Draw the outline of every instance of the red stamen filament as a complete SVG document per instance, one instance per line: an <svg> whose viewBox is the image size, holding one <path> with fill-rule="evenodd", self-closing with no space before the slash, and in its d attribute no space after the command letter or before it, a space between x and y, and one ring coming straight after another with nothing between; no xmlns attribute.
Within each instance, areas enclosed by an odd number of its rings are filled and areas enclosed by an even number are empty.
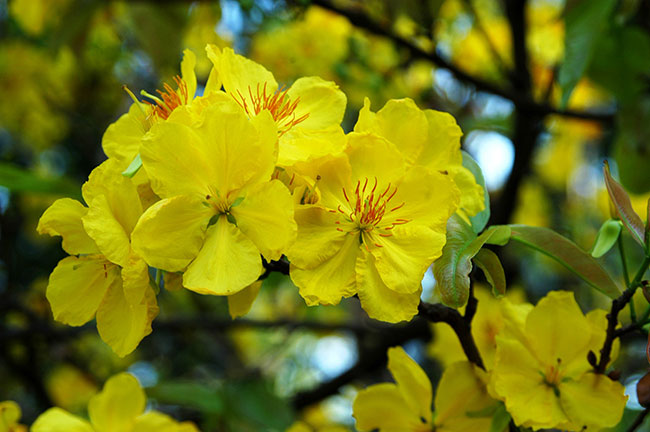
<svg viewBox="0 0 650 432"><path fill-rule="evenodd" d="M143 101L152 107L151 115L163 119L167 119L174 109L180 106L185 105L189 102L190 98L188 91L187 83L179 76L175 76L174 80L178 87L176 91L166 82L163 86L163 90L155 90L160 96L162 100L154 100L154 103L147 101Z"/></svg>
<svg viewBox="0 0 650 432"><path fill-rule="evenodd" d="M258 82L255 93L249 85L247 98L238 90L237 94L231 93L231 95L249 116L258 114L264 110L268 110L277 124L279 135L282 135L290 130L294 126L304 121L309 117L309 113L296 118L295 111L301 98L296 98L293 102L287 95L288 89L283 90L279 89L274 92L267 92L267 82L261 86Z"/></svg>

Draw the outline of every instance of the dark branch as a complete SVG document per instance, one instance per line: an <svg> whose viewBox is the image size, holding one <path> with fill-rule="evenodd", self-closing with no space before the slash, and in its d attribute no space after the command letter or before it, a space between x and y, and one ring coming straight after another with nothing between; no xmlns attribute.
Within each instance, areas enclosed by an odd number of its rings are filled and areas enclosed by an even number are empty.
<svg viewBox="0 0 650 432"><path fill-rule="evenodd" d="M471 362L485 370L484 364L471 333L471 320L473 316L473 312L463 317L457 310L441 304L433 304L421 302L419 306L419 314L431 322L443 322L448 324L453 330L457 336L467 358ZM468 308L475 310L476 306L471 306L468 301ZM474 298L473 302L477 301Z"/></svg>
<svg viewBox="0 0 650 432"><path fill-rule="evenodd" d="M608 325L607 328L605 341L601 350L600 351L600 359L595 368L596 373L604 373L611 358L611 352L615 338L617 337L616 327L618 323L618 314L628 303L636 290L636 287L632 286L625 291L621 296L614 300L613 300L610 312L607 316Z"/></svg>

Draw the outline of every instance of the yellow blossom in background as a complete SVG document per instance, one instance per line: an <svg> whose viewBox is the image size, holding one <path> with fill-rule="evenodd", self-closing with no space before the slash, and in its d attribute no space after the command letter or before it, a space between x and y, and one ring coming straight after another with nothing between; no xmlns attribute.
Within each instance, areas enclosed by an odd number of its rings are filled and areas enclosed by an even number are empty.
<svg viewBox="0 0 650 432"><path fill-rule="evenodd" d="M22 141L27 147L40 150L53 146L66 135L69 127L65 111L71 105L74 85L74 76L76 72L76 61L73 53L70 49L64 48L54 55L47 51L21 42L7 42L0 45L0 91L4 97L0 100L0 126L20 136Z"/></svg>
<svg viewBox="0 0 650 432"><path fill-rule="evenodd" d="M370 111L370 101L366 99L355 128L355 132L372 132L393 143L403 156L409 166L423 166L433 172L439 172L450 175L461 192L460 211L465 217L474 215L484 209L484 192L470 171L462 166L462 157L460 147L460 139L462 133L454 118L450 114L433 110L420 110L411 98L390 101L376 113Z"/></svg>
<svg viewBox="0 0 650 432"><path fill-rule="evenodd" d="M55 405L71 412L80 412L84 410L90 398L97 393L98 388L90 377L77 368L69 364L62 364L54 369L48 376L46 382L47 390Z"/></svg>
<svg viewBox="0 0 650 432"><path fill-rule="evenodd" d="M573 431L597 429L616 425L620 421L627 398L624 394L624 387L603 374L596 374L586 358L590 350L597 354L604 343L606 323L605 311L596 310L584 317L571 292L553 291L540 301L523 321L510 319L511 328L497 336L497 350L491 378L491 388L496 396L504 400L507 409L517 425L535 428L554 428Z"/></svg>
<svg viewBox="0 0 650 432"><path fill-rule="evenodd" d="M459 193L450 176L418 166L409 168L404 157L392 143L381 137L370 133L350 133L348 137L348 148L343 155L330 158L317 168L317 187L321 198L317 203L298 206L295 211L298 233L296 241L286 254L291 262L291 277L308 305L323 304L327 305L338 304L342 297L349 297L358 294L362 306L371 318L391 322L409 320L416 314L421 291L421 280L426 269L440 254L444 244L447 218L458 208Z"/></svg>
<svg viewBox="0 0 650 432"><path fill-rule="evenodd" d="M9 11L11 15L25 31L34 36L40 35L46 28L59 23L61 16L57 11L64 10L69 4L71 0L13 0L9 5Z"/></svg>
<svg viewBox="0 0 650 432"><path fill-rule="evenodd" d="M532 226L548 227L550 224L550 217L552 209L550 200L546 190L542 184L529 180L525 180L522 184L518 192L518 196L517 205L513 213L512 220L514 224L524 224Z"/></svg>
<svg viewBox="0 0 650 432"><path fill-rule="evenodd" d="M272 27L265 31L256 34L251 44L250 55L252 59L265 65L280 81L290 81L301 76L311 76L318 75L330 80L335 79L334 70L336 65L344 60L348 53L348 38L352 29L348 20L336 14L315 6L311 6L306 11L303 16L298 19Z"/></svg>
<svg viewBox="0 0 650 432"><path fill-rule="evenodd" d="M82 189L84 199L89 206L68 198L59 199L47 209L40 219L37 229L39 233L59 236L63 238L62 248L72 255L60 261L50 276L46 294L56 320L72 326L81 326L96 316L98 331L103 340L120 356L125 356L134 350L142 338L151 333L151 323L158 312L155 294L149 283L148 267L145 262L131 251L130 234L143 210L135 185L128 179L122 176L114 163L108 160L94 170Z"/></svg>
<svg viewBox="0 0 650 432"><path fill-rule="evenodd" d="M0 404L0 432L27 432L27 427L19 424L18 422L22 416L21 410L18 404L12 401L2 401Z"/></svg>
<svg viewBox="0 0 650 432"><path fill-rule="evenodd" d="M295 235L295 223L293 219L293 205L289 191L280 181L271 179L277 156L277 126L270 113L265 110L250 120L233 100L224 100L203 110L201 125L195 128L180 123L162 122L154 126L141 148L142 161L154 190L162 199L147 210L138 223L133 234L134 248L152 266L170 272L183 271L183 287L204 294L233 295L256 281L263 271L260 253L268 260L278 260Z"/></svg>
<svg viewBox="0 0 650 432"><path fill-rule="evenodd" d="M146 401L146 396L136 378L126 373L121 373L110 378L106 383L102 391L90 399L88 406L89 422L60 408L51 408L38 417L31 428L32 432L158 432L199 432L193 423L187 422L179 423L167 415L157 411L145 411Z"/></svg>
<svg viewBox="0 0 650 432"><path fill-rule="evenodd" d="M190 9L189 19L183 39L183 45L193 52L203 52L205 48L206 44L212 44L222 48L230 45L232 40L227 36L221 35L215 31L220 19L219 6L214 4L204 3L199 3ZM212 69L212 63L205 55L199 55L196 60L195 71L198 79L203 81L207 79Z"/></svg>
<svg viewBox="0 0 650 432"><path fill-rule="evenodd" d="M270 113L276 124L279 137L279 144L277 165L284 166L343 151L345 139L340 124L345 111L346 97L334 82L324 80L316 76L299 78L288 88L281 88L269 70L251 60L237 54L230 48L220 49L214 46L208 45L208 55L213 62L215 70L223 84L224 93L235 101L246 115L253 117L265 112Z"/></svg>
<svg viewBox="0 0 650 432"><path fill-rule="evenodd" d="M407 432L427 432L432 430L443 432L488 431L492 421L492 416L471 415L472 411L478 413L497 406L498 402L489 396L486 387L487 376L485 372L468 362L457 362L448 367L443 374L439 383L434 404L435 410L432 416L432 388L430 380L416 362L407 355L401 347L393 347L388 350L388 367L396 382L373 385L359 392L353 403L353 415L356 420L356 428L361 432L375 430L382 432L402 431Z"/></svg>

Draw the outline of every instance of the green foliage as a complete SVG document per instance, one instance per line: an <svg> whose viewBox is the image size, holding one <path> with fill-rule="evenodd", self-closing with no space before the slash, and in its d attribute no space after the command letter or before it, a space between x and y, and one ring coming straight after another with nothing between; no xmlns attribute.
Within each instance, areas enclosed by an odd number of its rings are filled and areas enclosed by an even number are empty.
<svg viewBox="0 0 650 432"><path fill-rule="evenodd" d="M645 248L644 229L643 223L638 215L633 208L629 196L623 187L617 182L613 178L610 173L609 166L606 161L604 168L604 173L605 181L610 199L614 206L616 213L635 241Z"/></svg>
<svg viewBox="0 0 650 432"><path fill-rule="evenodd" d="M568 11L566 16L565 53L564 60L559 70L558 81L562 91L562 98L561 105L565 107L574 88L587 69L598 49L598 38L605 27L613 9L616 4L616 0L582 0Z"/></svg>
<svg viewBox="0 0 650 432"><path fill-rule="evenodd" d="M42 194L60 195L70 197L80 197L79 186L76 182L64 177L56 178L46 177L9 163L0 162L0 186L5 187L13 192L28 192Z"/></svg>
<svg viewBox="0 0 650 432"><path fill-rule="evenodd" d="M472 172L477 182L484 190L484 197L485 209L470 218L471 225L474 232L478 234L485 228L490 217L490 198L481 169L478 164L466 151L462 151L463 162L463 166Z"/></svg>
<svg viewBox="0 0 650 432"><path fill-rule="evenodd" d="M598 262L588 253L584 251L569 239L547 228L521 225L510 225L511 231L511 239L529 247L557 261L593 288L612 298L618 297L622 291Z"/></svg>
<svg viewBox="0 0 650 432"><path fill-rule="evenodd" d="M493 294L496 296L503 296L506 292L506 283L505 272L497 255L489 249L480 249L473 261L483 272L488 282L492 288Z"/></svg>
<svg viewBox="0 0 650 432"><path fill-rule="evenodd" d="M613 219L609 219L601 225L595 241L590 252L594 258L599 258L606 254L616 243L622 229L621 222Z"/></svg>
<svg viewBox="0 0 650 432"><path fill-rule="evenodd" d="M447 241L442 252L442 256L433 264L433 272L437 282L437 289L443 303L452 307L461 307L468 301L470 282L469 275L472 269L472 260L479 252L484 244L501 244L508 239L510 229L506 226L491 227L478 237L471 228L459 215L452 215L447 224ZM493 263L485 267L496 273L492 275L496 292L501 290L500 280Z"/></svg>

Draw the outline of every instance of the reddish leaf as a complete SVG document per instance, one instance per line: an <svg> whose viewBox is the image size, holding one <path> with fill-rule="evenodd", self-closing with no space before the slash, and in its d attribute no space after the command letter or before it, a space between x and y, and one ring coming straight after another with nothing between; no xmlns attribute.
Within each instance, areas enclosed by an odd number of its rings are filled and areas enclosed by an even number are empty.
<svg viewBox="0 0 650 432"><path fill-rule="evenodd" d="M613 204L617 214L634 239L645 249L644 234L644 226L642 220L633 209L629 196L623 187L619 183L615 181L611 175L608 162L604 162L604 177L609 196Z"/></svg>

